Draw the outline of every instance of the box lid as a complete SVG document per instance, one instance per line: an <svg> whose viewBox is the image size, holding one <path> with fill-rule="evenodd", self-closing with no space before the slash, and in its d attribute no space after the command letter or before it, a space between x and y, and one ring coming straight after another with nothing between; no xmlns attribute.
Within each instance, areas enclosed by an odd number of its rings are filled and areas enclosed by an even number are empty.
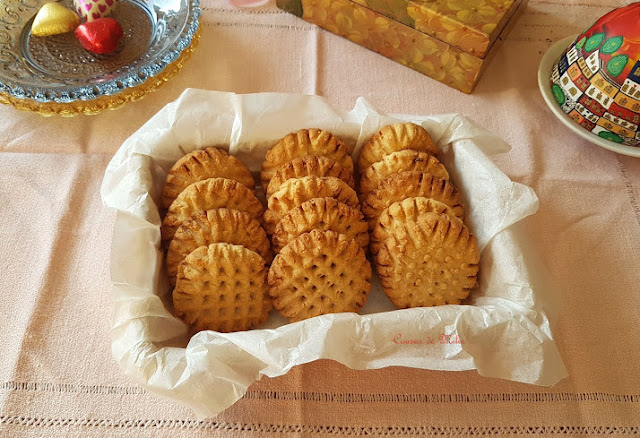
<svg viewBox="0 0 640 438"><path fill-rule="evenodd" d="M488 52L494 42L521 2L521 0L350 0L356 3L382 14L479 58L483 58Z"/></svg>

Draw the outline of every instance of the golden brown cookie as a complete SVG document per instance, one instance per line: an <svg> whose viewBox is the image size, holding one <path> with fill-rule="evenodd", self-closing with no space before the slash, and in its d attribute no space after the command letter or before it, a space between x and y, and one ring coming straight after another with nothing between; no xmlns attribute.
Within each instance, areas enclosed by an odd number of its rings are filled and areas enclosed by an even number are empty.
<svg viewBox="0 0 640 438"><path fill-rule="evenodd" d="M276 227L272 239L274 250L277 253L292 240L303 234L315 229L323 231L334 231L356 241L365 250L369 241L368 227L359 209L347 205L329 197L315 198L305 202L289 211L279 222Z"/></svg>
<svg viewBox="0 0 640 438"><path fill-rule="evenodd" d="M326 156L341 164L346 171L353 173L353 162L347 147L341 139L327 131L316 129L304 129L297 132L289 134L276 143L267 153L264 161L262 167L261 175L262 187L266 188L278 169L283 165L291 161L296 158L308 155Z"/></svg>
<svg viewBox="0 0 640 438"><path fill-rule="evenodd" d="M408 149L389 154L384 156L381 161L374 163L365 170L360 179L360 192L363 199L372 191L377 188L380 182L392 174L409 171L414 172L432 174L435 178L449 179L449 175L444 165L435 157L426 153Z"/></svg>
<svg viewBox="0 0 640 438"><path fill-rule="evenodd" d="M400 308L430 306L449 304L459 304L476 284L476 278L478 271L479 255L476 240L459 218L437 213L424 213L416 219L407 217L403 222L396 225L393 232L384 242L375 258L377 270L384 291L396 307Z"/></svg>
<svg viewBox="0 0 640 438"><path fill-rule="evenodd" d="M313 230L294 239L275 257L268 274L269 293L273 300L274 307L285 317L292 321L296 321L328 313L345 312L358 312L365 304L370 289L371 267L361 247L353 240L332 231Z"/></svg>
<svg viewBox="0 0 640 438"><path fill-rule="evenodd" d="M376 162L381 161L384 156L401 150L410 149L425 152L431 155L435 155L439 152L437 146L425 129L421 126L411 123L399 123L384 127L369 139L363 146L359 157L358 168L360 172L365 172L367 168Z"/></svg>
<svg viewBox="0 0 640 438"><path fill-rule="evenodd" d="M175 282L179 264L186 256L199 247L209 245L213 243L228 243L243 246L256 252L268 262L271 260L270 245L265 232L258 221L254 219L247 213L232 209L220 208L195 213L178 228L169 246L166 258L167 274L171 284L175 286Z"/></svg>
<svg viewBox="0 0 640 438"><path fill-rule="evenodd" d="M391 175L383 180L375 190L368 195L362 206L362 211L372 230L383 210L392 204L412 197L421 197L432 198L451 207L454 215L462 219L464 215L464 210L459 192L451 183L444 179L434 178L431 174L410 172L403 172Z"/></svg>
<svg viewBox="0 0 640 438"><path fill-rule="evenodd" d="M264 259L258 254L242 246L223 243L215 243L208 246L199 247L187 256L179 266L176 286L173 292L173 303L176 314L196 331L209 330L224 332L247 330L267 321L271 303L267 290L267 270Z"/></svg>
<svg viewBox="0 0 640 438"><path fill-rule="evenodd" d="M412 197L392 204L382 211L372 231L370 248L373 255L377 254L380 246L394 231L396 226L402 226L406 221L416 221L421 214L429 213L446 214L450 216L455 216L452 209L445 204L432 198L418 197Z"/></svg>
<svg viewBox="0 0 640 438"><path fill-rule="evenodd" d="M162 194L162 205L166 210L175 199L186 187L195 182L217 177L232 179L244 185L251 190L255 190L255 182L248 168L238 159L230 155L224 150L213 147L196 150L180 158L169 171Z"/></svg>
<svg viewBox="0 0 640 438"><path fill-rule="evenodd" d="M194 183L181 192L169 208L162 225L162 240L166 243L172 239L178 227L193 214L201 210L208 210L218 208L228 208L246 212L254 219L259 218L263 209L262 205L250 189L236 181L224 178L212 178Z"/></svg>
<svg viewBox="0 0 640 438"><path fill-rule="evenodd" d="M307 176L328 177L336 177L346 182L349 186L354 187L353 173L348 171L339 163L327 157L311 155L308 155L303 157L297 158L288 163L284 164L275 174L269 183L266 192L267 198L277 191L284 182L293 178L299 178Z"/></svg>
<svg viewBox="0 0 640 438"><path fill-rule="evenodd" d="M268 234L272 235L279 220L291 210L304 202L314 198L331 197L352 207L359 207L359 201L356 192L345 182L335 177L319 177L309 176L307 177L290 179L281 185L280 189L271 196L268 200L268 208L263 217L263 221Z"/></svg>

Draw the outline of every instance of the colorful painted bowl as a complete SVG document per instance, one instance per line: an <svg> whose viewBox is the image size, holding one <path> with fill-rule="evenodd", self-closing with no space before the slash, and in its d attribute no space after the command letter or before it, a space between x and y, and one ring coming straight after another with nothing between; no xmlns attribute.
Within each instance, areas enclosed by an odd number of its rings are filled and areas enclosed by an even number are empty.
<svg viewBox="0 0 640 438"><path fill-rule="evenodd" d="M556 106L577 125L591 134L620 146L632 148L640 152L640 3L635 3L616 9L603 16L585 31L574 38L568 46L556 60L550 70L549 79L545 86L549 88ZM617 151L621 148L609 148Z"/></svg>

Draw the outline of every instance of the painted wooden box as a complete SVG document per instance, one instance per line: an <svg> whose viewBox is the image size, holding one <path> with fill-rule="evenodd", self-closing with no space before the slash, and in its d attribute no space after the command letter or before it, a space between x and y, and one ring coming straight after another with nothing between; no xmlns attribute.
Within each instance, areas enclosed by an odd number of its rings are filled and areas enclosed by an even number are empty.
<svg viewBox="0 0 640 438"><path fill-rule="evenodd" d="M525 8L527 0L277 0L278 7L345 38L465 93L471 93L500 41L507 33L519 12Z"/></svg>

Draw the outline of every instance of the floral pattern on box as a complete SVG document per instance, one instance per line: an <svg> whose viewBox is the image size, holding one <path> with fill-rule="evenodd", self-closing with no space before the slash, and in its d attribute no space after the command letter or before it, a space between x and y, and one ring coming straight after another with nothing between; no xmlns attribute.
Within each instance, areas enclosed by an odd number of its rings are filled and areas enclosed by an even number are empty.
<svg viewBox="0 0 640 438"><path fill-rule="evenodd" d="M486 53L510 16L516 0L352 0L359 4L400 22L476 56L483 57Z"/></svg>
<svg viewBox="0 0 640 438"><path fill-rule="evenodd" d="M302 18L404 65L455 88L468 93L472 90L483 64L482 60L466 53L373 11L347 0L302 0Z"/></svg>

